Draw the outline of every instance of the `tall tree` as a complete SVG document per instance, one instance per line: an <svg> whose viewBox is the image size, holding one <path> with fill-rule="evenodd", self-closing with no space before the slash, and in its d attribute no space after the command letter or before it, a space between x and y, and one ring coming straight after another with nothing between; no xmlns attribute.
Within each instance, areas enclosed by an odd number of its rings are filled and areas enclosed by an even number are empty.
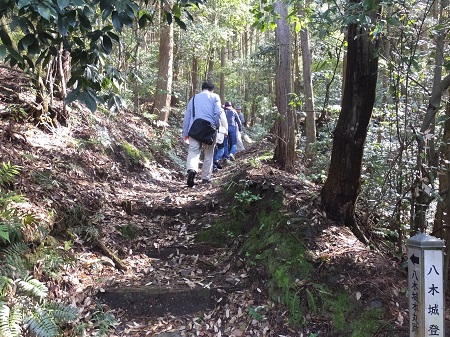
<svg viewBox="0 0 450 337"><path fill-rule="evenodd" d="M219 95L223 103L225 100L225 74L224 69L226 65L226 50L225 46L222 46L220 52L221 71L220 74L220 88Z"/></svg>
<svg viewBox="0 0 450 337"><path fill-rule="evenodd" d="M375 93L377 81L378 59L376 52L378 45L378 39L371 34L368 27L353 22L348 25L348 45L347 62L342 105L338 121L334 131L332 155L327 178L321 192L322 203L329 217L346 225L353 230L360 240L366 241L355 221L355 207L357 198L360 192L361 185L360 181L364 146L375 100ZM371 22L376 22L378 6L365 13L371 18ZM353 0L352 3L358 3L362 0Z"/></svg>
<svg viewBox="0 0 450 337"><path fill-rule="evenodd" d="M425 228L425 221L426 211L434 198L423 186L433 186L437 174L436 170L438 163L438 159L434 144L435 128L435 116L441 105L442 96L447 89L450 83L449 76L442 81L442 69L444 62L445 38L447 34L448 28L444 28L446 17L443 13L444 9L448 6L448 0L443 0L440 2L441 12L439 19L442 26L435 39L436 43L435 62L432 90L428 104L427 111L420 130L423 136L419 137L419 149L417 157L417 176L416 180L417 186L417 193L414 206L414 223L410 224L413 232L423 232Z"/></svg>
<svg viewBox="0 0 450 337"><path fill-rule="evenodd" d="M311 155L311 146L316 140L316 123L314 103L314 98L312 82L311 61L311 53L309 39L309 31L306 22L301 29L300 33L302 56L303 78L305 101L304 107L306 112L306 121L305 125L306 141L306 151L307 155ZM301 12L302 16L305 14Z"/></svg>
<svg viewBox="0 0 450 337"><path fill-rule="evenodd" d="M160 33L159 45L158 68L158 76L153 108L153 114L158 114L161 122L167 123L171 106L170 107L172 92L173 66L173 24L163 24L163 27Z"/></svg>
<svg viewBox="0 0 450 337"><path fill-rule="evenodd" d="M276 104L279 115L275 127L276 146L274 153L274 159L282 168L288 172L294 172L296 156L295 153L295 135L294 114L293 110L289 105L289 99L291 91L291 43L290 32L287 15L287 4L281 0L277 0L274 9L278 16L276 23L275 33L278 50L278 58L275 83L276 81Z"/></svg>

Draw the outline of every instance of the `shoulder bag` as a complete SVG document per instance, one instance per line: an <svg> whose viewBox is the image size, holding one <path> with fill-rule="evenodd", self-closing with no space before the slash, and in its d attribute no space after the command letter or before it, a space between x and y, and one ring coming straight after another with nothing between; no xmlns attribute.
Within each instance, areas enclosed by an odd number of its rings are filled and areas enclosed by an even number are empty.
<svg viewBox="0 0 450 337"><path fill-rule="evenodd" d="M195 94L193 100L193 115L194 121L188 133L189 136L196 140L209 145L213 144L214 140L216 136L216 126L212 123L204 119L199 118L195 119Z"/></svg>

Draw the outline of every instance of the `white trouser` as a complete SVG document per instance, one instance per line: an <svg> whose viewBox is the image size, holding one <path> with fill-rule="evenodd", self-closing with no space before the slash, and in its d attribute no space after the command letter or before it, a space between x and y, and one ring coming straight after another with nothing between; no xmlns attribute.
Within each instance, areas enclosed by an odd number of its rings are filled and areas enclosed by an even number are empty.
<svg viewBox="0 0 450 337"><path fill-rule="evenodd" d="M198 173L199 171L199 165L201 152L203 147L204 151L203 162L201 174L201 179L211 180L213 165L213 161L215 142L211 145L203 144L189 136L189 146L186 166L188 170L193 170Z"/></svg>
<svg viewBox="0 0 450 337"><path fill-rule="evenodd" d="M236 145L237 145L236 151L239 152L245 150L244 143L243 145L242 135L240 131L238 129L236 133L237 135L237 141Z"/></svg>

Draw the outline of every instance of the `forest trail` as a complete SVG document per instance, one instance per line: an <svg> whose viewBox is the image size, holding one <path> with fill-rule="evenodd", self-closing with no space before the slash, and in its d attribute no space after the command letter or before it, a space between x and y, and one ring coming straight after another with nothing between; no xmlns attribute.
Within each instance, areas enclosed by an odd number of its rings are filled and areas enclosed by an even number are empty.
<svg viewBox="0 0 450 337"><path fill-rule="evenodd" d="M127 200L126 209L129 224L121 228L127 228L127 237L116 238L116 244L136 256L145 256L144 260L140 259L140 272L133 271L132 280L115 279L109 286L98 293L98 297L112 309L123 314L123 334L117 329L118 335L129 336L151 335L174 336L182 336L189 332L197 336L199 332L215 335L220 331L237 336L251 328L251 321L256 325L258 331L264 328L252 317L248 315L248 304L258 305L254 300L252 285L249 281L248 271L243 261L239 259L233 246L225 242L221 245L198 244L195 239L198 232L220 218L226 218L229 211L222 195L221 184L236 169L237 163L220 171L214 178L211 184L202 184L198 179L194 188L187 188L184 177L171 180L167 185L159 184L157 193L145 192ZM236 320L227 330L222 328L231 320ZM242 332L240 328L246 324L248 326ZM134 324L141 319L146 323ZM156 322L149 326L148 321ZM205 322L204 317L210 318Z"/></svg>
<svg viewBox="0 0 450 337"><path fill-rule="evenodd" d="M26 196L27 202L19 206L21 211L35 215L48 234L43 244L65 255L70 263L58 266L57 278L50 277L41 266L35 269L36 277L46 282L52 297L71 303L80 310L80 324L85 319L90 322L100 313L104 319L88 329L89 334L99 333L102 323L108 322L116 327L107 336L147 336L170 337L199 336L315 336L334 337L332 317L317 312L320 303L308 303L305 296L300 310L305 310L304 324L300 329L289 322L290 310L269 296L269 280L263 267L248 258L241 248L245 235L229 236L229 241L212 244L197 240L197 235L217 222L228 223L233 212L231 188L242 183L255 193L269 199L277 193L282 193L287 213L292 220L286 224L277 224L286 234L296 227L300 219L304 226L304 239L294 238L310 251L315 270L310 279L298 283L298 291L319 291L324 283L332 289L344 289L354 297L354 304L358 310L380 307L385 311L385 321L389 323L389 330L380 331L376 336L408 336L406 278L398 260L363 246L347 228L338 226L328 220L321 210L318 199L320 186L278 169L269 158L274 145L262 140L236 156L237 160L214 176L212 184L202 184L198 179L194 188L187 187L185 172L186 145L180 140L165 147L159 130L141 115L123 112L118 116L106 116L101 113L91 114L86 111L72 111L69 126L59 128L39 128L25 121L10 122L7 117L31 97L25 86L19 86L15 76L10 75L1 84L21 96L19 101L0 99L0 152L2 161L21 166L21 173L13 189ZM255 216L242 225L248 229L259 228L258 213L265 213L266 209L251 209ZM267 249L276 251L279 245L273 245ZM75 336L74 332L66 331L66 336ZM108 303L102 308L98 303Z"/></svg>
<svg viewBox="0 0 450 337"><path fill-rule="evenodd" d="M20 165L23 169L15 189L28 196L29 202L22 206L25 212L32 212L51 228L51 235L60 247L68 245L69 253L75 257L74 263L61 267L59 280L47 280L53 297L65 300L79 307L82 317L91 317L92 313L101 310L117 319L112 337L126 336L130 337L145 336L173 337L196 336L299 336L299 328L289 324L289 310L270 297L266 272L247 258L241 248L243 236L238 236L218 245L204 244L196 240L196 235L218 221L228 222L233 196L228 193L230 186L242 183L251 185L254 192L260 194L283 191L287 209L294 218L307 219L307 238L301 243L315 254L317 270L310 284L326 282L334 287L343 286L357 297L362 308L381 306L387 310L389 319L398 329L396 336L407 336L407 307L405 293L405 278L396 262L367 249L345 227L337 227L327 220L317 203L318 186L278 169L268 161L255 163L256 158L265 157L273 145L263 142L237 155L234 163L218 172L211 184L201 184L198 179L194 188L187 187L184 170L185 146L181 141L173 153L152 150L153 161L132 161L124 149L123 143L142 148L151 147L152 127L144 125L140 117L123 112L120 125L109 119L97 119L91 124L81 124L48 132L27 124L15 124L12 139L2 138L2 160ZM331 328L328 318L307 316L308 324L301 329L304 336L317 333L327 337ZM55 209L55 218L49 220L49 209ZM107 303L106 307L100 310L97 303ZM250 228L259 223L243 224Z"/></svg>

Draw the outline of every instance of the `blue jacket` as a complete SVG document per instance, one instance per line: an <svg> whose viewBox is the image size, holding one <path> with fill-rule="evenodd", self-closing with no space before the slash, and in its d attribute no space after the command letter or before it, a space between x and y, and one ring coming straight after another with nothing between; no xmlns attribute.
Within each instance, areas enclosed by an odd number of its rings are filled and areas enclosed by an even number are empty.
<svg viewBox="0 0 450 337"><path fill-rule="evenodd" d="M190 128L195 119L200 118L204 119L216 125L217 129L219 126L219 118L221 110L221 101L219 95L214 93L207 90L203 90L203 91L195 95L195 118L193 117L193 113L192 104L193 98L190 99L189 103L184 116L182 136L187 137Z"/></svg>
<svg viewBox="0 0 450 337"><path fill-rule="evenodd" d="M243 129L242 123L237 113L234 109L226 107L225 110L226 118L227 116L228 127L232 126L240 128L239 129L239 131L242 131Z"/></svg>

